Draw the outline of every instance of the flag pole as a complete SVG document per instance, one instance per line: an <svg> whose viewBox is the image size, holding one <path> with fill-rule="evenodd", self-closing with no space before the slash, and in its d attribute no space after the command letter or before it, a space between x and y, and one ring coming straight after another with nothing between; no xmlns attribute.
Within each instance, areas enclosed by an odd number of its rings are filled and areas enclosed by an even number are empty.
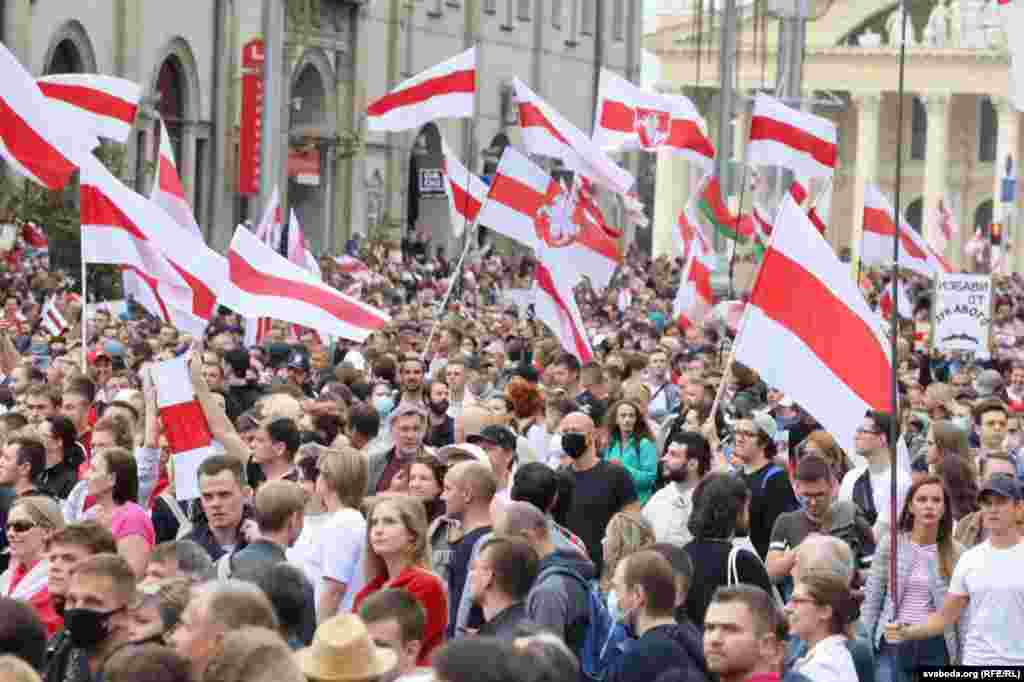
<svg viewBox="0 0 1024 682"><path fill-rule="evenodd" d="M736 215L735 236L732 247L732 252L730 257L729 270L730 299L735 299L734 276L734 269L737 247L740 235L743 211L743 204L747 182L747 178L749 166L744 159L736 161L743 164L743 169L742 178ZM751 122L745 131L736 131L737 133L746 132L746 138L749 142ZM746 114L746 101L741 99L744 112ZM746 145L744 145L744 158L746 155Z"/></svg>
<svg viewBox="0 0 1024 682"><path fill-rule="evenodd" d="M87 263L83 252L81 255L81 279L82 301L80 318L82 354L82 371L86 372L88 368L87 359L87 307L88 303L87 294Z"/></svg>
<svg viewBox="0 0 1024 682"><path fill-rule="evenodd" d="M472 234L476 227L475 222L472 227L467 228L466 241L460 258L456 266L451 275L451 280L436 317L434 325L433 324L421 357L425 360L429 351L432 340L440 323L443 318L446 307L454 291L455 284L460 274L466 257L472 244Z"/></svg>
<svg viewBox="0 0 1024 682"><path fill-rule="evenodd" d="M891 450L890 475L890 538L892 550L890 557L889 576L891 584L891 596L895 614L899 614L900 600L897 581L898 533L899 512L897 508L898 492L898 461L897 450L899 434L899 419L897 342L898 336L898 275L900 244L900 231L902 227L901 193L902 187L903 133L905 82L906 43L908 19L906 0L900 0L901 22L901 34L898 67L898 95L895 204L892 275L890 285L892 289L893 313L890 320L891 366L891 421L888 439Z"/></svg>

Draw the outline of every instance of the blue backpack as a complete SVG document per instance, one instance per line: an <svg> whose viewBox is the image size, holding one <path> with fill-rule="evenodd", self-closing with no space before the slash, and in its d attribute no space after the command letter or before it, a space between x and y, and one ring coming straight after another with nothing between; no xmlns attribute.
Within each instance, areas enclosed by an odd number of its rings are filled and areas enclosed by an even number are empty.
<svg viewBox="0 0 1024 682"><path fill-rule="evenodd" d="M585 682L599 682L604 679L609 662L606 658L606 646L613 632L615 624L597 588L585 579L577 572L565 566L552 566L542 570L535 580L535 585L541 584L548 576L559 575L570 578L578 583L587 595L588 615L581 641L578 640L579 649L573 652L579 657L581 669L581 679Z"/></svg>

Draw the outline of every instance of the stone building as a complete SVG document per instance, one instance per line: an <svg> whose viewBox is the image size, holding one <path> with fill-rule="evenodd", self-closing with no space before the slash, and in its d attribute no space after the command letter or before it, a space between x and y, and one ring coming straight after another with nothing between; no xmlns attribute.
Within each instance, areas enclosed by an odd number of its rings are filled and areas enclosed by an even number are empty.
<svg viewBox="0 0 1024 682"><path fill-rule="evenodd" d="M285 7L285 48L280 65L285 77L281 153L288 155L279 180L286 204L295 208L314 252L341 245L351 233L384 230L395 237L415 227L443 243L451 229L445 200L432 186L440 160L440 133L475 172L486 173L503 145L516 140L514 108L508 85L517 75L586 132L592 125L599 69L605 66L635 81L640 77L641 10L633 0L287 0ZM0 37L33 74L92 72L122 76L139 82L146 93L136 132L128 148L128 175L139 190L148 191L147 173L156 155L158 114L171 132L185 191L212 246L225 247L236 224L245 218L260 219L259 198L238 195L242 47L261 34L261 0L0 0ZM404 79L475 44L479 51L478 117L400 134L365 134L365 105Z"/></svg>
<svg viewBox="0 0 1024 682"><path fill-rule="evenodd" d="M1001 186L1008 157L1018 167L1021 156L1020 115L1011 105L1008 56L995 0L922 0L912 2L908 30L904 111L903 205L908 222L926 233L936 227L935 213L940 200L951 207L961 232L946 254L956 264L962 263L964 242L978 228L1006 220L1016 204L1001 204ZM865 184L874 181L891 200L896 185L897 88L900 6L891 0L836 0L815 3L817 15L808 23L803 82L805 100L834 101L836 106L818 107L815 112L836 122L839 133L839 161L834 181L828 237L838 251L858 248ZM717 117L713 110L717 80L717 34L705 30L701 46L713 52L701 64L701 83L697 83L697 25L690 0L663 0L657 30L647 36L645 46L660 58L662 88L685 92L704 104L704 114L713 128ZM736 63L738 87L746 96L758 89L772 90L775 80L777 23L770 18L757 43L748 5L740 26ZM665 156L659 159L655 238L656 248L666 249L672 224L697 178L687 163ZM749 124L749 105L734 117L737 132L733 158L741 158ZM1024 237L1014 238L1014 264L1019 268L1024 260ZM1011 232L1021 230L1021 215L1009 217Z"/></svg>

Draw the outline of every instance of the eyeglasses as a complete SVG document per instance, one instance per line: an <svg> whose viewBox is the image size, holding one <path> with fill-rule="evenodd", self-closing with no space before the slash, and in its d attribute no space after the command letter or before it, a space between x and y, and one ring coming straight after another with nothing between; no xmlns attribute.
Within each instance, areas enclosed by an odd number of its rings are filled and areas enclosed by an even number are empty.
<svg viewBox="0 0 1024 682"><path fill-rule="evenodd" d="M14 532L20 534L28 532L38 525L30 521L12 521L7 523L6 528L8 533Z"/></svg>

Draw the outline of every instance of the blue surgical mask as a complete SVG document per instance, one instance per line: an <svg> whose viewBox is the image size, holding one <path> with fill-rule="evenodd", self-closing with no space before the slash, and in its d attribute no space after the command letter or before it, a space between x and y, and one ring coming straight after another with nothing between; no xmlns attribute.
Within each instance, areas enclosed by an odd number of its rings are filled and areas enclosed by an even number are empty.
<svg viewBox="0 0 1024 682"><path fill-rule="evenodd" d="M394 407L394 400L389 396L378 396L373 398L372 402L380 417L383 419L388 416Z"/></svg>

